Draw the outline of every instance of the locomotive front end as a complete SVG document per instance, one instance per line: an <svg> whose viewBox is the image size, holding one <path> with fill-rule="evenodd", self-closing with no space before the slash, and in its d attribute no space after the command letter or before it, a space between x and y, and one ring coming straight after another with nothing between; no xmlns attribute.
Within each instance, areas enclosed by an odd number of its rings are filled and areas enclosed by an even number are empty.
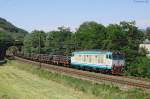
<svg viewBox="0 0 150 99"><path fill-rule="evenodd" d="M125 62L124 54L123 54L119 52L116 52L112 54L112 74L122 74L124 72Z"/></svg>

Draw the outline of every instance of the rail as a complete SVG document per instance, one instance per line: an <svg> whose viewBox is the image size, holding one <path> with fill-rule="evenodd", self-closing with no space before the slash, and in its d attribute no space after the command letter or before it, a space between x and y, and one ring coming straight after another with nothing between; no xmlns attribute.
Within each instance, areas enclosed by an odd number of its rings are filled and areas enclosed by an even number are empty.
<svg viewBox="0 0 150 99"><path fill-rule="evenodd" d="M107 81L120 84L125 85L136 87L147 89L150 89L150 83L149 81L145 81L134 79L123 77L114 76L110 75L99 74L97 73L93 73L86 71L78 70L70 68L62 67L48 64L42 63L41 66L45 68L46 68L51 71L51 70L57 72L65 74L70 76L74 76L79 78L89 80L93 80L97 82L106 81ZM40 63L33 61L29 60L20 58L19 57L15 57L16 60L20 60L20 61L32 64L34 64L38 65Z"/></svg>

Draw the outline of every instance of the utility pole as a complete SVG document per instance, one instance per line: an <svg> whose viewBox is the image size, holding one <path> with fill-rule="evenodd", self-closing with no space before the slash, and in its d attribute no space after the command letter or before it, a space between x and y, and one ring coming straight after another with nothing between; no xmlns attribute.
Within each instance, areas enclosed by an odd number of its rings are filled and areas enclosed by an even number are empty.
<svg viewBox="0 0 150 99"><path fill-rule="evenodd" d="M41 34L39 32L39 65L41 69L41 54L40 56L41 52Z"/></svg>
<svg viewBox="0 0 150 99"><path fill-rule="evenodd" d="M76 31L75 33L75 52L77 49L77 41L76 38L77 40L76 35Z"/></svg>

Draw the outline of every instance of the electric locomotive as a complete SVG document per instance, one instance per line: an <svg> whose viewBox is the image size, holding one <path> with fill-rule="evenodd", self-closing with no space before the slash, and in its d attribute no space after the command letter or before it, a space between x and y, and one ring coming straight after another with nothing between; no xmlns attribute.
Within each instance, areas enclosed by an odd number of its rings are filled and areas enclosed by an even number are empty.
<svg viewBox="0 0 150 99"><path fill-rule="evenodd" d="M85 69L94 70L106 73L117 74L122 74L124 69L125 63L124 55L122 53L118 52L102 51L76 51L78 52L73 52L72 54L71 61L71 65L78 68Z"/></svg>

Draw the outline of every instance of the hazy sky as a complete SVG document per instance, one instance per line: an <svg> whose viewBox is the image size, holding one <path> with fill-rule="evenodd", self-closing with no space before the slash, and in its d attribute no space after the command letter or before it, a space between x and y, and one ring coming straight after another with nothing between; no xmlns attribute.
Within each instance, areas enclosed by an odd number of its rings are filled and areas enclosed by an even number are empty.
<svg viewBox="0 0 150 99"><path fill-rule="evenodd" d="M131 20L135 20L140 28L144 28L148 26L150 26L150 1L146 2L137 2L134 0L0 0L0 17L4 18L11 22L15 25L24 29L31 31L35 29L48 31L56 29L58 26L62 26L62 25L71 27L72 31L73 30L78 27L82 22L87 21L95 21L102 24L107 25L113 23L117 23L124 20L128 21ZM136 1L140 1L142 0L138 0Z"/></svg>

